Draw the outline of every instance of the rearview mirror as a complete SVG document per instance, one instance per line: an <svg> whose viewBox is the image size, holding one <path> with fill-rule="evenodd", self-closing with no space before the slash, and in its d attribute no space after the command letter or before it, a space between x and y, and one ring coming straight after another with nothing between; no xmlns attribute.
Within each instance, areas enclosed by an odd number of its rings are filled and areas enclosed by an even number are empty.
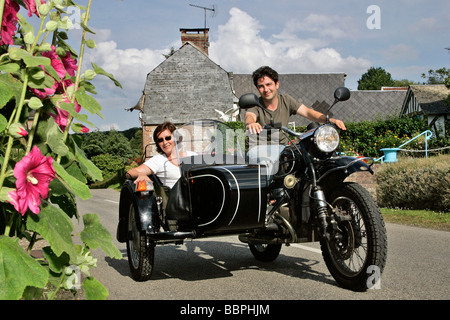
<svg viewBox="0 0 450 320"><path fill-rule="evenodd" d="M350 97L350 91L348 88L344 87L340 87L336 89L334 93L334 96L337 101L345 101L349 99Z"/></svg>
<svg viewBox="0 0 450 320"><path fill-rule="evenodd" d="M247 109L253 107L258 106L264 109L264 108L261 104L256 94L252 93L248 93L243 95L242 95L239 100L239 107L243 109Z"/></svg>

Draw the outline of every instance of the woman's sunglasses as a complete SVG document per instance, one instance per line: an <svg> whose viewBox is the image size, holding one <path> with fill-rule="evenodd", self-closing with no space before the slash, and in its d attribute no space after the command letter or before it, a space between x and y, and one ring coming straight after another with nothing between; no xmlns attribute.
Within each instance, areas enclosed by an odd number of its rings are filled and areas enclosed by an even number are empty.
<svg viewBox="0 0 450 320"><path fill-rule="evenodd" d="M158 143L160 143L164 141L164 140L166 141L170 141L172 138L172 136L167 136L163 138L159 138L155 141Z"/></svg>

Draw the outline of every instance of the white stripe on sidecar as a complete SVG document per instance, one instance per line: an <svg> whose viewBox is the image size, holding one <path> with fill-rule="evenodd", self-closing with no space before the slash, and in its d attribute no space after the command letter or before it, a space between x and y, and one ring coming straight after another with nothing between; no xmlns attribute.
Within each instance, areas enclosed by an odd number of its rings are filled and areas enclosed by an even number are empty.
<svg viewBox="0 0 450 320"><path fill-rule="evenodd" d="M259 191L258 189L259 197L259 204L258 209L259 207L258 214L258 222L260 221L261 205L261 171L261 167L262 166L258 165L258 185Z"/></svg>
<svg viewBox="0 0 450 320"><path fill-rule="evenodd" d="M237 199L236 208L233 216L228 225L231 225L237 213L239 207L240 201L240 189L239 184L236 178L233 173L229 170L225 168L222 168L231 174L236 184L237 190Z"/></svg>
<svg viewBox="0 0 450 320"><path fill-rule="evenodd" d="M204 177L212 177L216 179L221 183L223 192L223 199L221 207L218 214L217 215L214 219L206 223L199 225L199 227L207 225L213 223L220 215L221 214L224 207L225 199L225 188L221 180L216 176L209 174L206 174L197 176L189 178L192 179Z"/></svg>

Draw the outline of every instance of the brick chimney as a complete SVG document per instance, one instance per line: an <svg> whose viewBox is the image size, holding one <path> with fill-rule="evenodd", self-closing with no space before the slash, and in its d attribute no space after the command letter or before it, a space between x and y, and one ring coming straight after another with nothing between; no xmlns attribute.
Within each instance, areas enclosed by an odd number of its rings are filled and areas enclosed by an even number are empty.
<svg viewBox="0 0 450 320"><path fill-rule="evenodd" d="M181 29L180 28L182 45L183 45L187 42L189 42L196 46L208 55L209 41L209 29L202 28L200 29Z"/></svg>

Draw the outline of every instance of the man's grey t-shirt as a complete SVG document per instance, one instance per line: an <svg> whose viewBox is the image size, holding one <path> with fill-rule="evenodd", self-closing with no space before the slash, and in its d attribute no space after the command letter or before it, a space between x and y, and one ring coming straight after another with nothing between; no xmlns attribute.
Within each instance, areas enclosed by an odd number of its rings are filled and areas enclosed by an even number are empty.
<svg viewBox="0 0 450 320"><path fill-rule="evenodd" d="M287 126L289 121L289 117L296 114L298 109L301 104L292 97L288 95L278 94L278 105L276 111L271 111L267 109L263 110L259 107L254 107L247 109L247 112L251 112L256 115L257 119L256 121L263 126L270 123L270 118L269 113L272 115L274 123L280 123L284 126ZM279 144L287 144L289 140L283 134L279 134ZM263 106L264 104L261 97L260 98L260 102Z"/></svg>

